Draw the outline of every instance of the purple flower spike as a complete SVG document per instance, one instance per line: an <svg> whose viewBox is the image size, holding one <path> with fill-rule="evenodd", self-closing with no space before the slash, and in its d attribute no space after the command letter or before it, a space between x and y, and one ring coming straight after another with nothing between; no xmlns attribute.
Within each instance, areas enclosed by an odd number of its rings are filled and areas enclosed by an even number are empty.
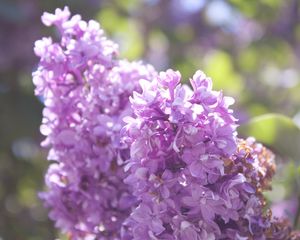
<svg viewBox="0 0 300 240"><path fill-rule="evenodd" d="M54 14L46 13L41 17L46 26L55 25L61 34L61 42L53 42L51 38L44 38L35 43L35 53L41 59L37 71L33 73L36 94L43 97L45 106L42 119L41 131L46 138L41 145L50 148L48 158L59 163L50 165L46 178L47 191L40 194L46 206L50 208L50 218L54 220L57 226L70 235L72 239L120 239L120 229L124 219L128 217L131 211L131 207L136 203L129 186L123 183L126 174L123 170L124 161L128 159L129 151L128 146L120 141L120 129L124 126L123 117L133 115L129 103L129 98L133 91L141 91L138 82L142 79L150 80L157 75L154 69L150 66L135 62L131 63L126 61L116 60L117 46L106 38L98 23L92 21L84 22L79 15L70 18L70 11L66 6L63 10L57 9Z"/></svg>
<svg viewBox="0 0 300 240"><path fill-rule="evenodd" d="M223 96L221 92L213 91L211 79L206 77L203 72L197 71L191 80L192 90L187 86L180 84L180 73L170 70L161 73L153 82L141 81L142 92L132 94L131 103L135 116L126 119L127 124L123 130L124 141L130 145L130 159L127 164L126 168L130 173L124 181L133 188L133 193L139 204L125 221L123 227L127 239L197 239L271 239L270 234L279 223L263 211L265 204L262 191L268 189L269 183L274 173L274 155L252 139L242 140L236 138L236 121L229 106L234 102L231 98ZM275 234L287 236L286 227Z"/></svg>

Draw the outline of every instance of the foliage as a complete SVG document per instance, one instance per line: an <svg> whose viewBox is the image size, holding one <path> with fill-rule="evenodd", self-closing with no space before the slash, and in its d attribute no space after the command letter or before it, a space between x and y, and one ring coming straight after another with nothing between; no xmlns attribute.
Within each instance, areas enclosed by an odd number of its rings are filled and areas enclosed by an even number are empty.
<svg viewBox="0 0 300 240"><path fill-rule="evenodd" d="M275 153L277 153L284 157L294 160L298 162L300 159L300 149L294 145L300 142L300 130L298 126L289 118L283 115L275 114L267 114L252 118L247 124L242 125L239 129L240 134L247 136L253 136L259 141L271 147Z"/></svg>

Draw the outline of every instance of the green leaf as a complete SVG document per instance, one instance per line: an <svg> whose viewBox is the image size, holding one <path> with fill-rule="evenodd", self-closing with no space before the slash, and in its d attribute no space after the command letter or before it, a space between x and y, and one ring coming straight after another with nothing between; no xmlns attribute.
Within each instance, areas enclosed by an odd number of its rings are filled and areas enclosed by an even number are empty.
<svg viewBox="0 0 300 240"><path fill-rule="evenodd" d="M247 123L239 127L239 134L244 137L251 136L255 137L258 141L269 146L272 150L278 153L283 156L291 158L296 161L300 161L300 130L298 126L289 118L283 115L277 114L265 114L252 119Z"/></svg>
<svg viewBox="0 0 300 240"><path fill-rule="evenodd" d="M212 78L213 82L214 89L219 90L223 89L225 93L230 95L237 96L242 92L243 88L243 82L239 74L235 71L232 60L233 60L229 54L223 51L218 50L214 50L206 55L205 62L204 71L208 76Z"/></svg>
<svg viewBox="0 0 300 240"><path fill-rule="evenodd" d="M139 22L132 19L127 18L123 16L113 8L105 8L98 14L97 19L106 30L112 34L113 38L120 46L120 51L121 55L120 57L129 59L130 60L141 58L144 51L143 37L141 33L140 28Z"/></svg>

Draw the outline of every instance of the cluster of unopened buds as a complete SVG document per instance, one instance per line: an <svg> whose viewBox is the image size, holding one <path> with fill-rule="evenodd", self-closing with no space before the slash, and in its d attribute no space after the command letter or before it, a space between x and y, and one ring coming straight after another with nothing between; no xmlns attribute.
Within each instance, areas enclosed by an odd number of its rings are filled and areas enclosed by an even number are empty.
<svg viewBox="0 0 300 240"><path fill-rule="evenodd" d="M42 144L49 149L48 159L55 162L50 164L46 179L47 190L39 195L50 209L50 217L60 229L72 239L123 240L200 240L235 239L239 240L254 239L260 240L269 239L279 240L292 239L300 239L300 234L292 231L288 221L273 218L262 193L270 187L270 183L275 170L274 157L272 153L252 138L239 139L236 132L237 122L230 107L235 102L232 98L223 96L222 92L212 90L212 80L198 70L190 80L190 86L181 83L180 73L172 70L157 73L152 66L118 59L118 46L106 38L98 23L94 21L84 22L78 14L72 17L66 6L64 9L57 9L54 14L44 13L42 20L46 26L55 25L61 40L55 43L51 38L44 38L36 42L34 51L40 59L39 67L33 74L33 81L36 87L35 93L42 98L45 106L42 119L41 131L46 137Z"/></svg>

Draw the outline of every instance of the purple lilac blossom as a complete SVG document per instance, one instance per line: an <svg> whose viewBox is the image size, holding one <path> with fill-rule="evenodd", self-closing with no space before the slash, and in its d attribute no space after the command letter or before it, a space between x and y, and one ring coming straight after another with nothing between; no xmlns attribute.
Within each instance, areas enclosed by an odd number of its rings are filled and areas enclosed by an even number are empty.
<svg viewBox="0 0 300 240"><path fill-rule="evenodd" d="M116 60L118 46L106 38L98 23L94 21L84 22L78 14L70 18L70 11L66 6L63 10L57 9L54 14L46 13L42 16L43 23L47 26L55 25L61 36L60 42L55 42L50 38L44 38L36 42L34 50L40 61L37 71L33 73L33 81L36 87L35 93L43 98L45 106L42 119L41 131L46 138L41 145L50 149L47 159L57 161L50 165L46 178L47 191L40 194L46 206L50 207L50 217L63 232L67 232L72 239L119 239L120 228L123 221L130 213L131 206L136 202L130 191L129 186L124 184L122 179L126 177L122 167L129 154L128 146L120 142L120 129L124 126L123 117L132 115L132 111L129 104L129 97L134 90L139 91L138 80L143 79L151 79L157 74L150 65L144 65L139 62L128 62L124 60Z"/></svg>
<svg viewBox="0 0 300 240"><path fill-rule="evenodd" d="M171 70L162 73L152 81L141 81L142 94L135 92L130 99L135 116L125 118L127 124L123 130L124 141L130 145L130 158L125 168L130 174L126 177L125 182L132 186L134 196L138 199L138 205L124 222L123 239L186 239L190 240L241 239L272 239L271 229L277 224L269 215L264 213L265 204L261 191L268 188L268 184L275 170L273 154L265 149L261 144L256 144L254 139L241 140L236 137L236 120L230 107L234 100L225 96L220 92L212 90L212 81L202 71L197 71L190 81L192 89L185 85L180 84L180 73ZM283 231L277 231L277 235Z"/></svg>
<svg viewBox="0 0 300 240"><path fill-rule="evenodd" d="M129 240L154 239L173 240L211 240L240 239L271 240L300 239L300 232L292 232L288 221L272 217L271 212L266 209L266 204L262 192L269 189L275 167L273 154L252 138L244 140L237 138L237 122L229 106L234 102L232 98L223 96L222 92L212 90L212 81L198 70L190 81L192 88L180 84L181 78L180 73L169 70L158 75L152 67L138 62L131 63L124 60L117 60L117 45L106 39L103 31L95 21L84 22L78 14L72 17L67 7L63 9L56 9L55 14L45 13L41 18L46 26L56 26L61 36L61 42L55 42L50 38L44 38L36 42L35 53L40 59L39 67L33 74L36 94L44 99L44 110L41 131L46 138L41 145L50 149L47 159L56 161L49 166L46 176L47 191L40 194L46 206L50 207L49 216L63 232L67 233L70 239Z"/></svg>

